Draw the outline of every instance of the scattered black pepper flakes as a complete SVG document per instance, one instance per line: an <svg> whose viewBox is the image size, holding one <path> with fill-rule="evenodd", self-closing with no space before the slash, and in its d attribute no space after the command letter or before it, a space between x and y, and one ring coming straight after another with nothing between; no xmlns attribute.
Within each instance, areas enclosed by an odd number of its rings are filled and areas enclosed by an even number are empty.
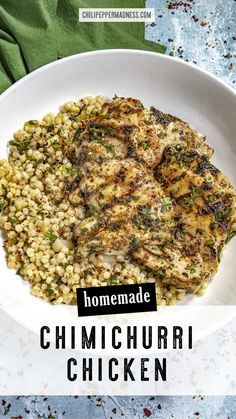
<svg viewBox="0 0 236 419"><path fill-rule="evenodd" d="M191 17L194 21L195 23L199 21L199 19L194 15L191 16Z"/></svg>
<svg viewBox="0 0 236 419"><path fill-rule="evenodd" d="M116 414L116 408L113 408L112 411L112 413Z"/></svg>
<svg viewBox="0 0 236 419"><path fill-rule="evenodd" d="M157 407L158 410L161 410L162 406L161 408L161 404L158 404Z"/></svg>

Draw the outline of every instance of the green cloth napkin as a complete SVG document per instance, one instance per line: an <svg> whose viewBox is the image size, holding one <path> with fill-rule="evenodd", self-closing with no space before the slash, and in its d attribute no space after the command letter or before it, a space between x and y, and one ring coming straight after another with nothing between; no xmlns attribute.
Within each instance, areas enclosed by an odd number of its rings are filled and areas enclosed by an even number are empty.
<svg viewBox="0 0 236 419"><path fill-rule="evenodd" d="M101 49L120 48L131 48L148 50L165 53L165 47L161 45L144 39L144 23L131 22L113 23L87 23L79 22L79 7L86 7L117 7L121 8L130 7L141 8L145 7L145 0L38 0L0 0L0 94L13 83L31 71L43 65L60 58L81 52Z"/></svg>

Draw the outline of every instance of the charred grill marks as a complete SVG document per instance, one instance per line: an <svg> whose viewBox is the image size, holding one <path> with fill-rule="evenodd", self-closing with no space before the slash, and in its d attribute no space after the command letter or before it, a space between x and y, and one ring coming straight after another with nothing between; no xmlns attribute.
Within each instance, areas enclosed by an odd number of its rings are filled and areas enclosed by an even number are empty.
<svg viewBox="0 0 236 419"><path fill-rule="evenodd" d="M77 145L76 155L79 172L73 181L70 177L66 186L66 194L76 193L82 199L87 215L75 228L75 238L78 242L77 259L86 258L93 252L113 254L121 253L130 255L162 278L163 283L194 292L204 280L216 272L224 243L233 236L235 209L235 193L227 178L209 161L213 151L205 142L205 137L190 128L188 124L171 115L163 113L152 107L148 112L139 101L131 98L116 98L110 103L103 104L102 113L94 117L75 133Z"/></svg>

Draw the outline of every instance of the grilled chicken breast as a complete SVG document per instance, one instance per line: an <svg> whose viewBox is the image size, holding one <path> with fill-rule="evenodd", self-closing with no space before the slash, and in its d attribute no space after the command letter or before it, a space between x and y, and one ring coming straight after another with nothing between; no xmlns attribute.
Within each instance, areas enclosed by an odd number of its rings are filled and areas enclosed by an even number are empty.
<svg viewBox="0 0 236 419"><path fill-rule="evenodd" d="M235 194L227 178L209 162L213 151L205 142L205 137L190 128L188 124L170 115L162 113L154 108L144 109L140 101L132 98L116 98L110 103L104 104L100 114L92 118L76 132L75 137L77 142L76 153L78 168L75 178L68 180L66 191L68 198L73 205L83 205L86 211L86 217L76 225L74 234L77 244L77 257L79 261L92 253L115 254L128 254L154 271L162 278L163 282L192 292L196 290L202 282L216 271L223 245L233 229L233 215L235 211Z"/></svg>
<svg viewBox="0 0 236 419"><path fill-rule="evenodd" d="M209 161L205 156L201 156L194 150L185 150L179 145L167 147L166 149L163 163L158 166L156 173L156 178L161 184L165 192L172 198L176 205L175 209L176 229L175 238L172 244L173 248L178 249L187 262L189 267L184 273L186 279L185 283L190 285L190 288L198 285L203 280L213 275L217 270L221 255L222 250L224 245L234 232L235 228L235 209L236 205L235 192L227 177L213 165ZM170 282L176 285L179 280L178 275ZM164 283L167 279L163 278Z"/></svg>

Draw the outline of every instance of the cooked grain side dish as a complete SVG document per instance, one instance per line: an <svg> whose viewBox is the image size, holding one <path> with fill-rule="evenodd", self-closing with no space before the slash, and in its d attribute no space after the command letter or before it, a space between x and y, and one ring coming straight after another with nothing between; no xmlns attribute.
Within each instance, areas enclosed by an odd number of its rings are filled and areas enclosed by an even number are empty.
<svg viewBox="0 0 236 419"><path fill-rule="evenodd" d="M16 132L10 143L9 159L0 161L0 223L5 235L5 245L8 267L17 270L17 274L30 283L32 294L56 304L76 304L76 287L156 282L157 305L174 304L188 294L203 294L210 280L217 271L224 245L232 238L235 232L235 192L227 177L210 162L213 151L206 143L204 136L176 117L161 112L153 107L146 109L138 99L116 97L109 103L101 96L64 104L57 115L48 114L40 121L31 119L25 123L23 129Z"/></svg>

